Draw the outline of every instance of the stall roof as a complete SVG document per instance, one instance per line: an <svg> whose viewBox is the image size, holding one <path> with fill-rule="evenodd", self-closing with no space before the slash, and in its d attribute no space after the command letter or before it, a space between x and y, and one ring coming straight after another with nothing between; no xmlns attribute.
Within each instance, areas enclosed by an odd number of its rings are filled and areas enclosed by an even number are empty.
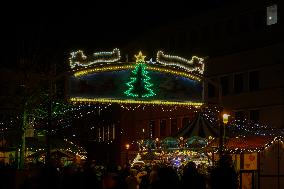
<svg viewBox="0 0 284 189"><path fill-rule="evenodd" d="M198 112L196 116L193 121L186 126L175 135L175 137L179 137L188 138L195 136L203 137L204 138L208 138L209 136L214 137L218 137L219 135L219 125L213 124L215 123L210 123L210 121L206 119L206 118L202 112Z"/></svg>
<svg viewBox="0 0 284 189"><path fill-rule="evenodd" d="M233 152L245 152L245 151L249 152L258 151L262 151L266 148L273 144L275 141L279 141L283 143L283 141L284 141L282 137L266 136L247 136L249 137L244 137L228 138L225 140L224 147L226 151ZM209 143L206 148L209 149L215 148L218 149L219 145L219 138L216 138L209 142Z"/></svg>

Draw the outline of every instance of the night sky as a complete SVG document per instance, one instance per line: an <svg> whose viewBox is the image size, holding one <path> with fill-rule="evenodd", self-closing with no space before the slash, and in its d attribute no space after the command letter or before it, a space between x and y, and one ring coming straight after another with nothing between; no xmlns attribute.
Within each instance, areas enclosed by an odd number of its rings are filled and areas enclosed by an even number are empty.
<svg viewBox="0 0 284 189"><path fill-rule="evenodd" d="M116 47L121 48L145 32L160 26L169 22L172 23L180 19L189 17L194 14L210 9L218 7L224 4L223 0L202 0L197 2L185 1L173 1L177 4L163 3L166 1L121 1L100 1L90 4L79 1L77 3L63 4L58 5L53 3L47 4L42 3L37 5L37 4L18 6L16 19L17 47L17 61L23 57L28 57L36 55L41 56L41 62L46 62L51 61L49 59L60 61L65 61L70 51L81 49L87 53L91 53L97 51L105 51L110 50ZM5 65L12 68L15 64L8 63L6 58Z"/></svg>

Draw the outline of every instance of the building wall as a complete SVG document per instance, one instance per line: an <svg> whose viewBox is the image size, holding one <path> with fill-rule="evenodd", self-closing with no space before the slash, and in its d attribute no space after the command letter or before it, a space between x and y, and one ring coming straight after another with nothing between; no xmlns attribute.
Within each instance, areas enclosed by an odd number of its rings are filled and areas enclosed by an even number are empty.
<svg viewBox="0 0 284 189"><path fill-rule="evenodd" d="M206 65L206 74L211 77L207 77L222 86L220 79L224 76L228 76L229 89L227 94L222 96L222 102L224 107L228 107L232 112L241 111L246 112L248 120L250 110L259 110L260 117L259 121L279 128L284 126L283 113L284 101L283 96L284 88L283 79L284 67L280 55L284 45L274 45L262 48L255 49L225 56L214 58ZM259 85L258 89L252 90L249 86L249 81L250 79L249 74L254 71L258 72L258 81ZM243 74L243 91L238 93L234 91L234 81L237 74ZM209 104L218 101L218 93L212 97L208 97L208 83L206 81L205 98ZM218 91L218 87L215 87L215 91Z"/></svg>
<svg viewBox="0 0 284 189"><path fill-rule="evenodd" d="M284 147L283 143L279 142L279 145L276 141L276 143L267 149L261 152L260 151L260 156L259 160L260 164L259 169L259 187L260 189L279 188L283 188L284 186L284 176L283 178L284 170L283 162L284 158Z"/></svg>
<svg viewBox="0 0 284 189"><path fill-rule="evenodd" d="M141 109L137 109L136 111L123 111L121 118L120 125L123 131L120 136L121 138L122 148L126 143L133 145L137 147L136 141L143 139L151 138L156 139L154 138L159 138L159 139L174 135L179 130L186 124L185 121L191 121L194 117L196 109L180 108L176 110L168 111L172 109L165 107L151 107L149 108L145 108L145 110ZM172 127L171 120L176 118L177 129L175 133L171 132L171 125ZM154 122L153 133L151 137L150 124L152 122ZM166 123L164 128L161 129L161 120L165 120ZM162 111L163 108L166 111Z"/></svg>
<svg viewBox="0 0 284 189"><path fill-rule="evenodd" d="M157 51L162 50L167 54L190 58L194 55L205 57L205 77L215 82L215 95L212 97L208 96L209 91L207 82L205 82L204 89L204 99L207 104L220 104L234 116L236 112L243 111L247 118L250 119L252 110L257 111L259 115L258 122L280 128L284 128L283 83L284 71L283 66L284 60L282 56L283 49L283 24L282 20L283 16L283 2L272 0L268 1L262 0L254 0L250 1L240 1L228 4L224 6L194 14L191 18L181 19L151 31L147 33L123 48L124 52L135 53L141 49L146 52L147 58L155 58ZM266 8L273 5L277 5L277 23L270 25L267 24L268 15ZM259 74L258 80L260 87L256 90L251 90L249 86L249 74L256 70ZM228 94L220 96L222 101L221 102L218 94L220 83L220 79L224 76L228 76ZM243 91L239 93L234 92L235 88L234 81L238 74L243 74L244 80Z"/></svg>

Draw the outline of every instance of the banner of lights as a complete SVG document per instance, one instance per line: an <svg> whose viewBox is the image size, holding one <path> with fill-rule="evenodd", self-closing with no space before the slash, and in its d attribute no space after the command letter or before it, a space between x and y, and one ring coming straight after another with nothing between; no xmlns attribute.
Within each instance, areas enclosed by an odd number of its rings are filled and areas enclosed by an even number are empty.
<svg viewBox="0 0 284 189"><path fill-rule="evenodd" d="M129 104L162 105L187 106L193 106L198 107L202 105L201 100L202 87L200 83L204 68L203 59L195 56L190 60L175 56L164 55L162 51L158 51L157 56L157 63L151 59L147 61L141 51L135 57L137 62L119 62L121 57L119 49L108 52L100 52L94 53L92 57L87 57L81 50L71 53L69 58L70 66L75 76L69 80L70 88L74 90L69 91L70 95L70 101L76 103L110 103ZM79 90L80 86L80 82L85 82L87 86L86 90ZM113 77L114 79L106 81L109 77ZM112 88L117 91L111 91ZM100 83L106 82L104 85ZM169 95L165 94L169 91ZM97 85L93 80L96 80ZM188 101L189 98L193 101Z"/></svg>

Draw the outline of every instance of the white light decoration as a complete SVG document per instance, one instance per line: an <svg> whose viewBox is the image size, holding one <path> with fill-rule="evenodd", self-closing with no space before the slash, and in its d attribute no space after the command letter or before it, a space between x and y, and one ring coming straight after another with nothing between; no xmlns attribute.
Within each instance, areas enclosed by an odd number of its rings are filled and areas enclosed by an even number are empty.
<svg viewBox="0 0 284 189"><path fill-rule="evenodd" d="M83 51L80 50L70 53L70 59L69 57L70 66L72 69L76 67L87 67L97 63L110 63L118 61L121 58L119 49L115 48L112 52L98 52L94 53L92 57L88 60L87 56L84 55Z"/></svg>
<svg viewBox="0 0 284 189"><path fill-rule="evenodd" d="M153 61L152 58L148 61L145 61L150 64L154 64L157 63Z"/></svg>
<svg viewBox="0 0 284 189"><path fill-rule="evenodd" d="M166 55L161 51L158 51L157 54L157 59L156 57L157 62L165 65L178 67L190 72L198 72L199 74L203 74L204 70L204 59L196 56L192 56L191 60L190 60L176 56Z"/></svg>

